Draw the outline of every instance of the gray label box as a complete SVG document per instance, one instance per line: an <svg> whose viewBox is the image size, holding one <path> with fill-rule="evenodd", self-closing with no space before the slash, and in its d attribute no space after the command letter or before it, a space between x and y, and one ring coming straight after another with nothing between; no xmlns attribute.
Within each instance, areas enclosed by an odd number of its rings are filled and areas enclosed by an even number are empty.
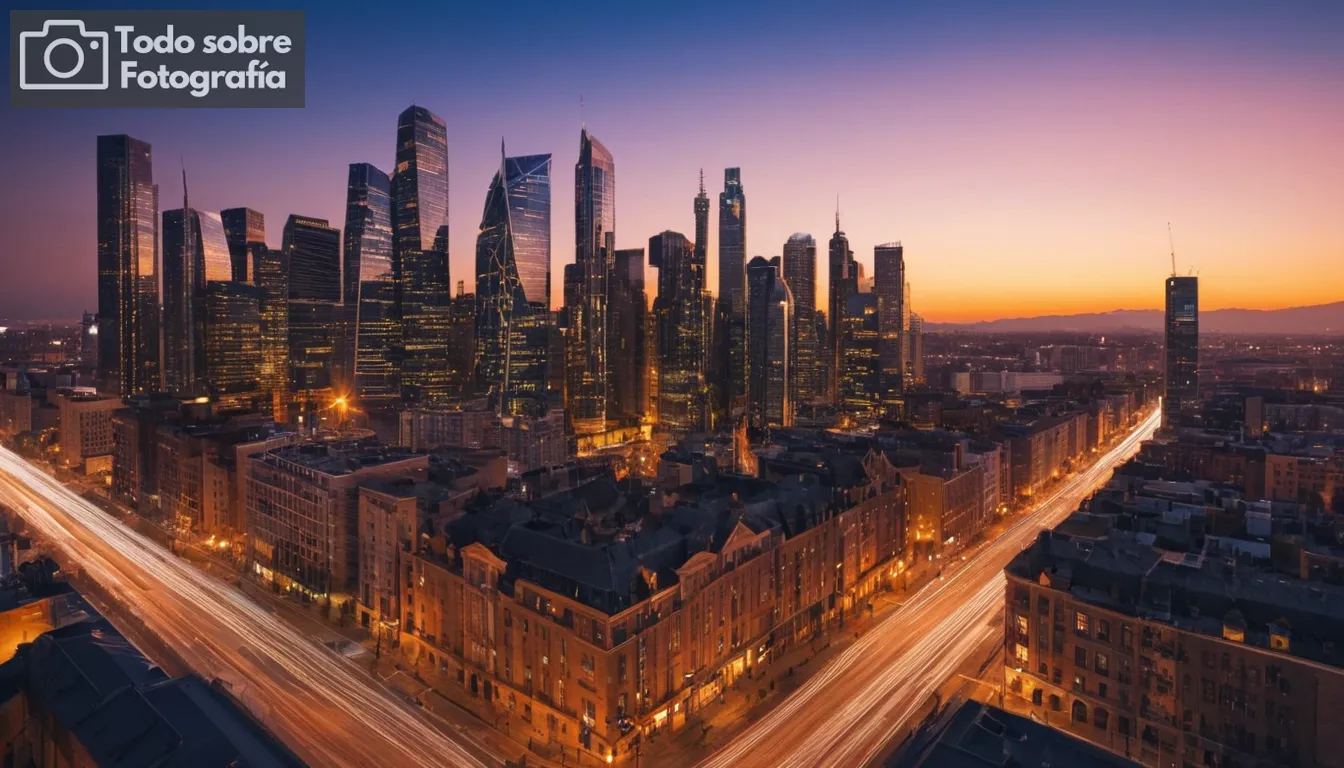
<svg viewBox="0 0 1344 768"><path fill-rule="evenodd" d="M302 108L305 104L304 11L215 11L177 10L153 11L48 11L11 10L11 106L70 108Z"/></svg>

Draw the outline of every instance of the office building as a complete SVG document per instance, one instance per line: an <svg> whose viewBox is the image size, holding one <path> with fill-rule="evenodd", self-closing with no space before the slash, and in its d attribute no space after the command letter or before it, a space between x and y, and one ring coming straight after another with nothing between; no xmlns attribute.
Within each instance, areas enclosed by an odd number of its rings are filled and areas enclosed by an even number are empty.
<svg viewBox="0 0 1344 768"><path fill-rule="evenodd" d="M612 378L613 400L616 414L627 422L637 422L646 415L648 405L647 366L648 344L645 337L646 317L648 308L645 287L645 249L625 249L615 251L610 328L612 333Z"/></svg>
<svg viewBox="0 0 1344 768"><path fill-rule="evenodd" d="M793 408L789 388L792 345L792 296L780 273L780 258L776 257L768 261L758 255L747 266L747 286L748 292L746 334L747 348L747 413L749 425L756 429L792 426Z"/></svg>
<svg viewBox="0 0 1344 768"><path fill-rule="evenodd" d="M398 120L395 168L391 183L393 240L393 266L399 285L397 308L401 327L399 352L402 396L410 402L431 402L448 397L451 376L448 366L447 340L451 297L448 248L449 178L446 125L442 119L420 106L411 106L401 113Z"/></svg>
<svg viewBox="0 0 1344 768"><path fill-rule="evenodd" d="M877 295L873 293L853 293L848 296L841 323L840 346L842 353L839 378L840 398L839 406L843 411L860 418L869 418L877 415L881 406L882 392L879 353L879 320Z"/></svg>
<svg viewBox="0 0 1344 768"><path fill-rule="evenodd" d="M843 331L845 315L850 297L858 292L858 268L847 238L840 228L839 212L837 207L836 218L836 229L828 245L828 263L829 285L828 293L829 353L831 357L830 378L828 385L828 393L833 402L838 404L841 398L839 379L844 368L843 353Z"/></svg>
<svg viewBox="0 0 1344 768"><path fill-rule="evenodd" d="M261 312L261 289L254 285L235 281L212 281L207 283L203 302L204 392L215 400L220 411L271 412L273 405L272 393L263 386L263 346Z"/></svg>
<svg viewBox="0 0 1344 768"><path fill-rule="evenodd" d="M326 406L332 392L333 345L341 294L340 279L340 230L330 227L326 220L291 215L285 224L282 246L288 265L288 362L290 391L300 403Z"/></svg>
<svg viewBox="0 0 1344 768"><path fill-rule="evenodd" d="M158 230L159 218L158 187L153 183L151 146L147 143L125 135L104 135L97 138L97 170L98 308L100 387L123 396L159 390L161 386Z"/></svg>
<svg viewBox="0 0 1344 768"><path fill-rule="evenodd" d="M697 261L700 252L683 234L666 231L649 239L649 264L658 270L658 295L652 309L657 319L659 364L658 401L659 425L675 432L695 432L707 428L707 406L705 370L704 264Z"/></svg>
<svg viewBox="0 0 1344 768"><path fill-rule="evenodd" d="M876 246L874 250L874 292L876 296L879 332L879 362L882 396L886 400L894 399L903 392L907 357L905 327L906 308L905 301L905 268L902 243L892 242Z"/></svg>
<svg viewBox="0 0 1344 768"><path fill-rule="evenodd" d="M551 210L550 154L507 158L501 144L500 164L487 193L476 249L475 333L477 389L494 397L500 414L545 412L549 361Z"/></svg>
<svg viewBox="0 0 1344 768"><path fill-rule="evenodd" d="M77 389L60 389L51 396L58 410L58 426L59 440L57 444L59 462L62 466L81 469L88 473L111 470L114 439L112 420L113 413L121 407L120 398L100 395L91 390Z"/></svg>
<svg viewBox="0 0 1344 768"><path fill-rule="evenodd" d="M342 288L343 317L342 352L343 363L355 397L364 407L383 405L399 399L401 394L397 352L400 341L396 302L396 283L393 264L390 179L386 173L368 163L350 164L347 187Z"/></svg>
<svg viewBox="0 0 1344 768"><path fill-rule="evenodd" d="M585 129L581 132L579 158L575 168L575 208L576 234L574 284L574 302L569 311L569 343L574 350L567 356L566 406L571 429L578 433L603 432L607 420L609 363L608 316L610 279L615 251L615 181L614 160L610 152Z"/></svg>
<svg viewBox="0 0 1344 768"><path fill-rule="evenodd" d="M232 281L244 283L255 283L255 276L252 272L253 261L250 255L250 246L265 245L264 215L260 212L249 208L232 208L220 210L220 215L229 252L232 268Z"/></svg>
<svg viewBox="0 0 1344 768"><path fill-rule="evenodd" d="M289 399L289 261L287 253L283 249L271 250L263 243L249 245L249 259L257 290L260 328L261 365L259 375L259 388L271 401L270 411L275 421L287 421L287 406Z"/></svg>
<svg viewBox="0 0 1344 768"><path fill-rule="evenodd" d="M746 380L745 366L746 266L746 201L739 168L725 168L724 189L719 196L718 263L719 272L715 370L719 373L720 397L718 407L725 415L731 411L732 404L745 396Z"/></svg>
<svg viewBox="0 0 1344 768"><path fill-rule="evenodd" d="M465 281L459 280L457 284L457 290L450 306L450 321L448 343L450 369L453 373L452 390L458 397L473 394L476 389L476 369L478 357L476 345L476 306L475 293L465 292Z"/></svg>
<svg viewBox="0 0 1344 768"><path fill-rule="evenodd" d="M1181 277L1173 275L1166 280L1165 326L1165 368L1163 408L1164 424L1178 425L1189 420L1198 411L1200 401L1198 371L1199 345L1198 277Z"/></svg>
<svg viewBox="0 0 1344 768"><path fill-rule="evenodd" d="M795 406L817 400L823 391L824 383L818 378L815 316L816 312L816 242L808 233L795 233L784 243L782 260L783 278L794 301L791 323L792 358L790 372L790 400Z"/></svg>
<svg viewBox="0 0 1344 768"><path fill-rule="evenodd" d="M164 211L162 235L163 251L164 389L170 392L193 395L203 393L205 374L205 291L209 282L227 282L233 279L234 269L222 221L218 213L197 210L189 206L184 195L184 208Z"/></svg>

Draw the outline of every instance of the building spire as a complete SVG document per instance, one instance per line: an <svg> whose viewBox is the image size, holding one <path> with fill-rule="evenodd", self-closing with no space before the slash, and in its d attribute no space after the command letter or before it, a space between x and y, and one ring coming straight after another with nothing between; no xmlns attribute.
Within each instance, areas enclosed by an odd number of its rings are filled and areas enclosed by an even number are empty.
<svg viewBox="0 0 1344 768"><path fill-rule="evenodd" d="M699 172L699 192L701 196L705 195L704 178L703 168L701 168Z"/></svg>
<svg viewBox="0 0 1344 768"><path fill-rule="evenodd" d="M836 207L835 218L835 226L836 224L835 232L838 233L840 232L840 213L839 198L839 194L837 193Z"/></svg>

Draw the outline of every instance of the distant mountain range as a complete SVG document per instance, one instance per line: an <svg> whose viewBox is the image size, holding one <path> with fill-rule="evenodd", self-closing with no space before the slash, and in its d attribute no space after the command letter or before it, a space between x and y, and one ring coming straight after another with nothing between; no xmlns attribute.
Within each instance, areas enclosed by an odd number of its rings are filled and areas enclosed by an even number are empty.
<svg viewBox="0 0 1344 768"><path fill-rule="evenodd" d="M1206 333L1251 334L1307 334L1344 335L1344 301L1320 305L1270 310L1225 309L1200 312L1200 331ZM972 323L928 323L928 330L943 332L956 331L998 333L1013 332L1062 332L1101 333L1127 331L1162 332L1164 313L1160 310L1116 310L1112 312L1002 319Z"/></svg>

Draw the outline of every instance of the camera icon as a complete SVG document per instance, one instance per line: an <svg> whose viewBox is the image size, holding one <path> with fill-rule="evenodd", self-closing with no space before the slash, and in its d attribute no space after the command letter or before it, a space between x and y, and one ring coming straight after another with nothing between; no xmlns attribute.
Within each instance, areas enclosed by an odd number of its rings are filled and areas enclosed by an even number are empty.
<svg viewBox="0 0 1344 768"><path fill-rule="evenodd" d="M24 90L107 90L109 86L108 32L87 31L82 20L52 20L44 21L42 31L24 31L19 34L19 89Z"/></svg>

